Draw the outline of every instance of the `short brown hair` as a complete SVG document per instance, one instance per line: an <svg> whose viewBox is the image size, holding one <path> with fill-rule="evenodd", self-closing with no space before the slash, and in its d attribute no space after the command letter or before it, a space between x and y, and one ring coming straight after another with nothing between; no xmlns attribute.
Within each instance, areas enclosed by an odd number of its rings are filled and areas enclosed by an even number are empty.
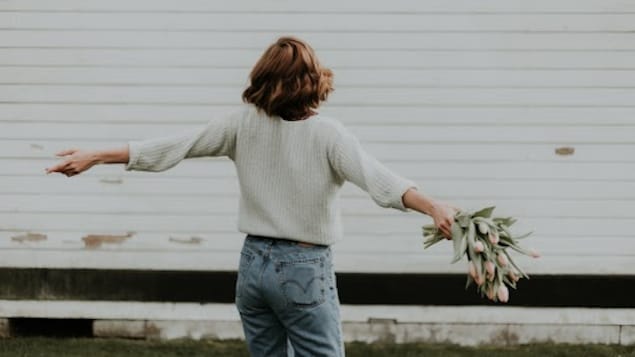
<svg viewBox="0 0 635 357"><path fill-rule="evenodd" d="M305 41L292 37L281 37L265 51L250 73L250 85L243 93L242 98L244 102L251 103L271 116L279 116L286 120L300 120L312 115L321 102L326 100L329 94L333 89L332 71L321 66L314 51Z"/></svg>

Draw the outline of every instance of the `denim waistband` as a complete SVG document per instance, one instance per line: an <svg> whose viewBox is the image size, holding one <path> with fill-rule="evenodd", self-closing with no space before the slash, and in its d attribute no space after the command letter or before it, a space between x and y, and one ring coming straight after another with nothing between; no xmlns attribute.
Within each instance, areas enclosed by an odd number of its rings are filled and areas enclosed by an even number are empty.
<svg viewBox="0 0 635 357"><path fill-rule="evenodd" d="M246 239L252 239L270 242L270 243L274 244L278 243L296 245L301 245L305 244L309 246L320 247L328 247L327 245L323 245L312 243L299 241L286 238L281 238L273 237L258 235L251 234L247 234Z"/></svg>

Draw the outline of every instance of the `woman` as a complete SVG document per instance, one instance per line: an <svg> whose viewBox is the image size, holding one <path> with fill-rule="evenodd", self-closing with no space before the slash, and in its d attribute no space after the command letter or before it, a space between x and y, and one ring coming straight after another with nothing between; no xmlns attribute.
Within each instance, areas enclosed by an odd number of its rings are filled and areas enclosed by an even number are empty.
<svg viewBox="0 0 635 357"><path fill-rule="evenodd" d="M321 66L311 47L299 39L284 36L268 48L250 73L250 84L243 94L244 106L227 115L210 120L204 127L178 135L141 141L133 141L118 149L101 151L66 150L59 153L65 160L46 170L74 176L97 164L124 163L126 170L163 171L188 158L206 156L228 156L235 164L240 185L238 229L246 235L241 254L236 289L236 301L250 352L253 356L287 356L289 344L297 356L343 356L344 352L336 282L333 270L330 245L341 238L341 223L338 193L345 181L350 181L367 192L378 205L406 211L412 209L431 216L437 226L448 239L456 208L423 195L415 183L392 172L365 151L355 136L337 120L319 115L315 110L332 92L332 71Z"/></svg>

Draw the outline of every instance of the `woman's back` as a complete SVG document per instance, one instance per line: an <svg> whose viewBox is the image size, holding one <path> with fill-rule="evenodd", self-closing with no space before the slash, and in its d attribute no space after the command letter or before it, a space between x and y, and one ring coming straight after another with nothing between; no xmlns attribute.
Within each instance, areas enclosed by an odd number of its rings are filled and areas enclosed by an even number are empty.
<svg viewBox="0 0 635 357"><path fill-rule="evenodd" d="M337 200L338 190L343 183L331 168L328 155L331 140L335 138L335 125L332 119L316 115L303 120L290 121L270 116L248 104L238 119L234 159L240 184L241 194L239 209L238 227L241 232L303 241L318 244L329 245L341 237L341 226Z"/></svg>

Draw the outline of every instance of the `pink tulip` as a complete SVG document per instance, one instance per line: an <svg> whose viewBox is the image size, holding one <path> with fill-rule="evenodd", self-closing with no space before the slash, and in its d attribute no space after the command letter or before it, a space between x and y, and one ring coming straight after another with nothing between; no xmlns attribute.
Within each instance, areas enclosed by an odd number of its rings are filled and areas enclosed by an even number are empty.
<svg viewBox="0 0 635 357"><path fill-rule="evenodd" d="M519 281L520 278L512 271L511 270L508 274L509 278L515 282Z"/></svg>
<svg viewBox="0 0 635 357"><path fill-rule="evenodd" d="M499 240L499 238L498 234L491 231L490 231L488 235L488 236L490 243L494 244L498 244Z"/></svg>
<svg viewBox="0 0 635 357"><path fill-rule="evenodd" d="M495 289L493 285L491 285L487 290L487 295L488 299L492 300L496 297L496 293Z"/></svg>
<svg viewBox="0 0 635 357"><path fill-rule="evenodd" d="M479 286L481 286L485 281L482 275L478 275L478 273L475 278L474 277L475 283Z"/></svg>
<svg viewBox="0 0 635 357"><path fill-rule="evenodd" d="M474 250L476 253L480 253L484 251L484 246L482 242L478 241L474 244Z"/></svg>
<svg viewBox="0 0 635 357"><path fill-rule="evenodd" d="M507 266L508 262L508 261L507 257L503 254L498 254L497 256L497 260L500 266L504 267Z"/></svg>
<svg viewBox="0 0 635 357"><path fill-rule="evenodd" d="M540 254L537 250L533 249L529 249L529 255L534 258L539 258L540 256Z"/></svg>
<svg viewBox="0 0 635 357"><path fill-rule="evenodd" d="M507 287L504 284L500 286L497 293L498 300L505 303L506 302L508 301L509 297L509 291Z"/></svg>
<svg viewBox="0 0 635 357"><path fill-rule="evenodd" d="M488 278L490 281L493 280L495 271L495 266L493 262L492 261L488 261L486 262L485 263L485 268L487 272Z"/></svg>

